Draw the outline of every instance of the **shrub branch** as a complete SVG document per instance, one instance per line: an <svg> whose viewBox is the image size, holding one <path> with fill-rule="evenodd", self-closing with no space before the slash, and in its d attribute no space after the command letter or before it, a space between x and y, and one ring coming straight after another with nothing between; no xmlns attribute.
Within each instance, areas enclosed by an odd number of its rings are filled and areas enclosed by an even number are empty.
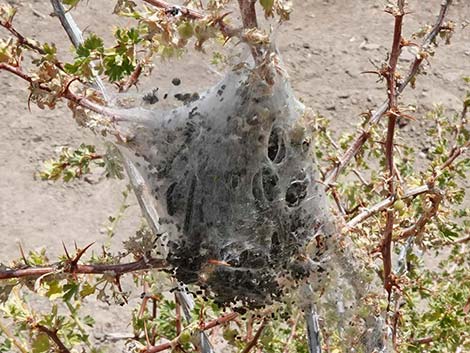
<svg viewBox="0 0 470 353"><path fill-rule="evenodd" d="M151 259L140 258L139 260L132 262L120 264L76 264L73 266L67 266L67 261L65 266L56 265L40 267L30 267L19 269L12 269L0 270L0 280L4 280L18 278L38 278L45 275L54 273L85 274L99 274L112 273L117 276L122 274L144 270L154 269L158 269L162 270L168 268L167 260L149 258Z"/></svg>
<svg viewBox="0 0 470 353"><path fill-rule="evenodd" d="M389 107L388 98L372 115L368 124L358 136L335 165L326 175L324 181L327 187L335 182L341 173L349 164L354 157L361 151L362 147L369 138L372 128L379 122L381 118L387 111ZM444 0L441 5L440 12L435 23L430 32L425 38L422 43L419 50L420 52L425 53L429 46L434 42L442 27L449 8L452 3L452 0ZM426 56L427 55L421 54L416 57L411 65L407 75L401 84L397 88L396 93L398 97L408 85L416 76Z"/></svg>
<svg viewBox="0 0 470 353"><path fill-rule="evenodd" d="M62 353L71 353L71 352L63 343L60 339L57 334L57 330L52 330L42 325L38 324L37 324L33 326L33 328L38 330L38 331L46 334L54 343L57 347L57 352Z"/></svg>

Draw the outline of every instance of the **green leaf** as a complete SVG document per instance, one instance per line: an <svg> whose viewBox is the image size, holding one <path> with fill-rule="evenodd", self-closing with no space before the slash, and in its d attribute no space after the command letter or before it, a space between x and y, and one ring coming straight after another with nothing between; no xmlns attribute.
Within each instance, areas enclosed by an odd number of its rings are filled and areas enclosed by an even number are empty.
<svg viewBox="0 0 470 353"><path fill-rule="evenodd" d="M266 16L272 16L273 14L273 12L274 0L260 0L260 3L263 8L265 12Z"/></svg>
<svg viewBox="0 0 470 353"><path fill-rule="evenodd" d="M12 351L12 344L11 340L7 339L5 339L0 345L0 353L7 353Z"/></svg>
<svg viewBox="0 0 470 353"><path fill-rule="evenodd" d="M179 25L178 28L178 32L180 36L184 39L188 39L192 37L194 33L194 30L192 25L189 21L185 21Z"/></svg>
<svg viewBox="0 0 470 353"><path fill-rule="evenodd" d="M80 284L73 282L72 282L65 284L63 287L64 292L63 296L63 300L65 301L69 301L74 295L78 293L79 285Z"/></svg>
<svg viewBox="0 0 470 353"><path fill-rule="evenodd" d="M59 282L60 281L52 281L48 283L48 285L49 287L46 293L46 295L50 300L54 300L63 296L63 291L62 287Z"/></svg>
<svg viewBox="0 0 470 353"><path fill-rule="evenodd" d="M108 75L109 79L113 82L121 80L125 75L129 75L134 71L135 65L130 61L129 57L116 54L117 55L112 55L106 56L104 60L105 68L105 74Z"/></svg>
<svg viewBox="0 0 470 353"><path fill-rule="evenodd" d="M7 301L13 288L17 285L16 281L0 281L0 303L3 303ZM7 268L0 263L0 270L6 270Z"/></svg>
<svg viewBox="0 0 470 353"><path fill-rule="evenodd" d="M13 7L9 5L4 4L0 4L0 18L6 23L11 23L17 11L16 8Z"/></svg>
<svg viewBox="0 0 470 353"><path fill-rule="evenodd" d="M94 286L87 282L85 282L82 286L80 291L79 293L82 298L83 298L90 295L94 293L96 288Z"/></svg>
<svg viewBox="0 0 470 353"><path fill-rule="evenodd" d="M82 320L85 324L86 325L90 327L93 327L95 323L95 319L89 315L86 315Z"/></svg>
<svg viewBox="0 0 470 353"><path fill-rule="evenodd" d="M73 7L77 6L80 0L62 0L63 4L67 5L71 7Z"/></svg>
<svg viewBox="0 0 470 353"><path fill-rule="evenodd" d="M33 340L32 345L32 352L35 353L41 353L49 351L50 347L50 343L47 334L43 333L39 333Z"/></svg>

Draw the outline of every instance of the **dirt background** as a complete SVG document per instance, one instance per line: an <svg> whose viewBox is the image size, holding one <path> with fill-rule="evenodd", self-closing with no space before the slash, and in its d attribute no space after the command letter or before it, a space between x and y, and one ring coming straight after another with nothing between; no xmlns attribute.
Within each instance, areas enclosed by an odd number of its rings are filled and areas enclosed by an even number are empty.
<svg viewBox="0 0 470 353"><path fill-rule="evenodd" d="M93 183L78 181L69 184L38 181L36 175L43 161L55 156L61 146L75 147L83 142L97 145L101 149L101 140L88 131L77 127L64 103L54 111L27 108L28 91L24 82L4 72L0 72L0 107L2 114L0 121L0 262L6 263L19 256L18 242L27 250L46 246L52 259L62 253L62 241L72 249L74 240L81 246L96 240L95 250L104 239L108 216L116 213L121 202L126 181L100 180L99 175L92 175ZM392 40L393 17L383 12L385 0L309 0L295 2L291 21L276 29L278 45L297 95L309 106L332 120L332 127L336 132L351 131L358 122L360 113L375 107L385 99L386 93L383 83L376 82L374 76L360 73L373 68L371 61L378 64L385 59ZM459 111L466 88L461 76L470 75L470 26L463 29L461 25L470 20L469 0L455 1L448 17L456 22L456 32L450 45L440 47L431 62L427 76L419 78L417 90L407 89L400 102L416 106L416 120L403 129L406 140L414 143L418 152L429 142L422 134L423 125L418 118L436 103L441 103L451 111ZM219 76L208 63L208 58L198 54L187 56L173 64L157 62L150 78L143 79L138 91L142 93L169 82L174 77L181 77L185 91L200 91L217 81ZM71 58L71 47L57 20L49 16L50 4L48 0L9 1L19 9L15 24L22 33L41 41L55 42L65 58ZM111 14L114 0L95 0L82 3L73 13L81 28L98 33L109 39L115 19ZM94 336L100 340L107 334L130 331L120 323L128 321L122 310L128 315L129 308L110 309L106 305L91 303L89 309L98 321ZM411 13L405 18L404 35L409 35L425 24L434 22L441 0L420 1L412 0L410 4ZM119 226L114 246L119 247L120 241L133 233L140 221L140 213L136 200L131 196L125 220ZM400 66L407 68L413 54L404 53ZM1 30L1 36L6 38L6 33Z"/></svg>

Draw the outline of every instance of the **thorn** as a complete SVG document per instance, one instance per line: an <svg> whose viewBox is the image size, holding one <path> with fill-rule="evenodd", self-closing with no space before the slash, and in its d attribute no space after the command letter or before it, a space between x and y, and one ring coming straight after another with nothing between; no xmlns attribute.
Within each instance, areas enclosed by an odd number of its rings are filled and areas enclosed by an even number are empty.
<svg viewBox="0 0 470 353"><path fill-rule="evenodd" d="M119 291L122 296L123 301L124 299L125 304L128 304L128 301L124 294L121 284L120 279L120 275L116 275L115 280L116 285Z"/></svg>
<svg viewBox="0 0 470 353"><path fill-rule="evenodd" d="M418 120L417 119L410 115L406 114L400 113L400 117L401 117L414 121Z"/></svg>
<svg viewBox="0 0 470 353"><path fill-rule="evenodd" d="M80 259L84 254L95 242L93 242L89 244L83 249L78 249L78 252L75 256L73 260L70 261L74 264L72 265L76 265ZM75 245L76 247L76 244Z"/></svg>
<svg viewBox="0 0 470 353"><path fill-rule="evenodd" d="M73 259L71 258L64 242L63 240L62 243L66 256L69 261Z"/></svg>
<svg viewBox="0 0 470 353"><path fill-rule="evenodd" d="M19 247L20 253L25 264L25 265L29 267L30 265L29 261L28 261L26 256L25 255L24 250L23 250L21 242L18 243Z"/></svg>
<svg viewBox="0 0 470 353"><path fill-rule="evenodd" d="M148 331L146 322L144 319L144 331L146 339L147 347L150 347L151 345L150 340L148 335Z"/></svg>
<svg viewBox="0 0 470 353"><path fill-rule="evenodd" d="M33 94L31 91L28 97L27 104L28 110L31 114L31 104L32 94Z"/></svg>
<svg viewBox="0 0 470 353"><path fill-rule="evenodd" d="M375 74L379 76L382 76L382 73L380 71L370 70L366 70L368 71L363 71L359 73L362 74Z"/></svg>

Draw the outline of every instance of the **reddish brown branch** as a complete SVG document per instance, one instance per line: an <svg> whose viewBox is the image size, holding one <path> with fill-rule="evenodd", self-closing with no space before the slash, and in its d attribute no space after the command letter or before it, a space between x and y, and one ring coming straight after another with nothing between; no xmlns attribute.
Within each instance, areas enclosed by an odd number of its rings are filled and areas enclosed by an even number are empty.
<svg viewBox="0 0 470 353"><path fill-rule="evenodd" d="M357 155L366 141L367 141L370 136L370 129L366 130L361 132L361 133L351 146L349 147L337 163L335 167L327 173L327 175L325 178L325 184L329 186L331 184L335 182L340 174L353 158L353 157Z"/></svg>
<svg viewBox="0 0 470 353"><path fill-rule="evenodd" d="M121 117L117 112L107 107L103 106L91 101L85 97L77 95L71 91L68 85L64 89L64 91L58 93L58 98L62 97L66 99L75 104L101 115L106 116L116 121L120 119ZM0 63L0 70L4 70L10 72L28 82L32 85L34 85L45 91L51 93L55 93L43 83L34 81L34 79L18 67L5 63Z"/></svg>
<svg viewBox="0 0 470 353"><path fill-rule="evenodd" d="M350 229L367 219L373 215L386 209L394 203L394 199L392 197L388 197L390 198L385 199L374 205L366 208L363 210L356 216L348 222L346 226L347 228L345 229Z"/></svg>
<svg viewBox="0 0 470 353"><path fill-rule="evenodd" d="M392 261L391 257L392 253L392 245L391 247L392 240L393 228L394 220L394 211L392 210L387 211L385 228L383 234L383 238L381 246L381 250L383 265L383 271L384 287L387 291L390 299L390 296L393 284L392 279Z"/></svg>
<svg viewBox="0 0 470 353"><path fill-rule="evenodd" d="M425 337L417 339L412 341L413 344L416 345L428 344L434 341L434 338L431 336L427 337Z"/></svg>
<svg viewBox="0 0 470 353"><path fill-rule="evenodd" d="M394 34L388 69L385 74L385 77L387 81L388 103L388 113L389 117L385 147L386 161L389 173L388 182L389 196L393 196L395 193L394 180L395 176L394 157L394 137L397 118L399 117L397 83L397 73L396 73L398 61L401 52L402 30L403 18L405 13L404 10L404 0L398 0L398 9L395 17Z"/></svg>
<svg viewBox="0 0 470 353"><path fill-rule="evenodd" d="M395 176L394 153L394 138L397 119L399 115L398 105L397 76L396 72L398 61L401 51L403 18L405 14L404 5L405 7L405 0L398 0L396 9L394 14L395 18L393 42L388 67L384 74L387 82L388 102L388 114L389 118L385 146L386 165L388 170L388 177L387 181L388 187L388 196L393 200L395 196ZM381 249L383 265L384 287L388 293L390 301L393 284L392 279L392 244L394 217L394 210L388 210L386 214L386 224L381 245Z"/></svg>
<svg viewBox="0 0 470 353"><path fill-rule="evenodd" d="M254 29L258 27L257 18L255 7L256 0L238 0L242 20L243 28L246 30ZM260 49L253 45L249 44L252 55L254 60L256 64L261 64L261 53Z"/></svg>
<svg viewBox="0 0 470 353"><path fill-rule="evenodd" d="M301 315L300 314L296 314L298 315L292 320L291 327L291 332L286 342L285 343L285 347L283 351L283 353L289 353L290 351L290 344L296 336L296 331L297 325Z"/></svg>
<svg viewBox="0 0 470 353"><path fill-rule="evenodd" d="M130 75L128 79L119 89L119 91L124 93L128 91L132 86L136 85L143 70L143 66L142 63L138 63L131 75Z"/></svg>
<svg viewBox="0 0 470 353"><path fill-rule="evenodd" d="M450 152L448 157L441 167L441 169L444 169L450 166L459 156L470 148L470 141L467 141L463 146L457 147L452 148L451 152Z"/></svg>
<svg viewBox="0 0 470 353"><path fill-rule="evenodd" d="M175 320L176 334L179 335L181 334L182 330L181 310L181 305L178 298L178 294L177 296L175 292L175 297L174 295L175 301Z"/></svg>
<svg viewBox="0 0 470 353"><path fill-rule="evenodd" d="M429 191L433 194L429 196L431 204L430 207L423 206L424 210L417 221L414 222L413 225L403 230L398 239L404 239L408 238L412 236L416 237L420 235L424 231L425 227L429 222L437 213L439 209L440 204L444 196L439 190L433 189Z"/></svg>
<svg viewBox="0 0 470 353"><path fill-rule="evenodd" d="M255 6L256 0L238 0L243 26L246 29L250 29L259 27L258 26L256 13Z"/></svg>
<svg viewBox="0 0 470 353"><path fill-rule="evenodd" d="M243 350L242 353L248 353L257 345L259 338L260 338L263 331L267 324L267 320L265 319L263 319L256 333L253 338L247 345Z"/></svg>
<svg viewBox="0 0 470 353"><path fill-rule="evenodd" d="M73 267L69 266L65 266L62 268L58 265L54 266L36 267L17 269L0 270L0 280L3 280L17 278L37 278L44 275L56 273L85 274L97 274L112 273L116 275L143 270L154 269L165 269L169 267L166 261L161 259L147 259L141 258L140 260L133 262L121 264L77 264Z"/></svg>
<svg viewBox="0 0 470 353"><path fill-rule="evenodd" d="M335 182L340 174L349 164L356 155L361 151L362 147L368 139L372 128L379 122L381 118L387 111L389 107L388 98L372 115L366 128L360 134L348 150L343 155L340 160L327 174L324 179L324 182L327 186ZM420 52L424 52L428 47L435 40L441 29L449 8L452 3L452 0L444 0L441 5L440 12L434 25L430 33L424 39L420 47ZM418 55L411 65L407 75L401 84L397 88L397 96L401 94L408 85L416 76L425 58L423 55Z"/></svg>
<svg viewBox="0 0 470 353"><path fill-rule="evenodd" d="M234 320L234 319L238 317L238 313L232 312L221 317L213 320L207 323L200 325L200 329L203 330L208 330L216 326L218 326Z"/></svg>
<svg viewBox="0 0 470 353"><path fill-rule="evenodd" d="M203 323L199 325L200 330L205 331L213 328L217 326L222 325L235 319L239 314L232 312L221 317L213 320L207 323ZM163 351L174 347L177 345L178 337L174 340L155 346L147 347L141 350L141 353L155 353Z"/></svg>
<svg viewBox="0 0 470 353"><path fill-rule="evenodd" d="M52 330L42 325L38 324L33 326L33 328L37 329L38 331L46 334L54 343L57 347L57 351L60 353L70 353L70 351L63 343L60 339L57 334L57 330Z"/></svg>
<svg viewBox="0 0 470 353"><path fill-rule="evenodd" d="M4 22L0 21L0 26L4 27L7 30L17 39L20 46L23 46L31 49L42 55L46 55L46 53L43 48L39 46L34 42L29 39L16 30L13 26L11 22ZM62 63L55 59L54 64L54 65L61 70L64 71L64 68Z"/></svg>
<svg viewBox="0 0 470 353"><path fill-rule="evenodd" d="M4 22L0 21L0 26L4 27L7 30L14 36L17 38L18 42L21 46L24 46L29 48L32 49L38 53L42 55L46 54L44 50L28 39L16 30L10 22Z"/></svg>
<svg viewBox="0 0 470 353"><path fill-rule="evenodd" d="M470 236L468 236L455 240L455 243L463 244L469 242L470 242Z"/></svg>
<svg viewBox="0 0 470 353"><path fill-rule="evenodd" d="M433 43L443 26L444 21L446 16L447 16L448 10L453 0L444 0L441 4L440 11L434 26L429 33L425 38L421 46L421 51L426 48ZM410 70L408 75L399 87L398 92L401 93L404 89L411 81L415 77L419 70L419 68L425 58L423 55L418 55L415 59L411 65Z"/></svg>

